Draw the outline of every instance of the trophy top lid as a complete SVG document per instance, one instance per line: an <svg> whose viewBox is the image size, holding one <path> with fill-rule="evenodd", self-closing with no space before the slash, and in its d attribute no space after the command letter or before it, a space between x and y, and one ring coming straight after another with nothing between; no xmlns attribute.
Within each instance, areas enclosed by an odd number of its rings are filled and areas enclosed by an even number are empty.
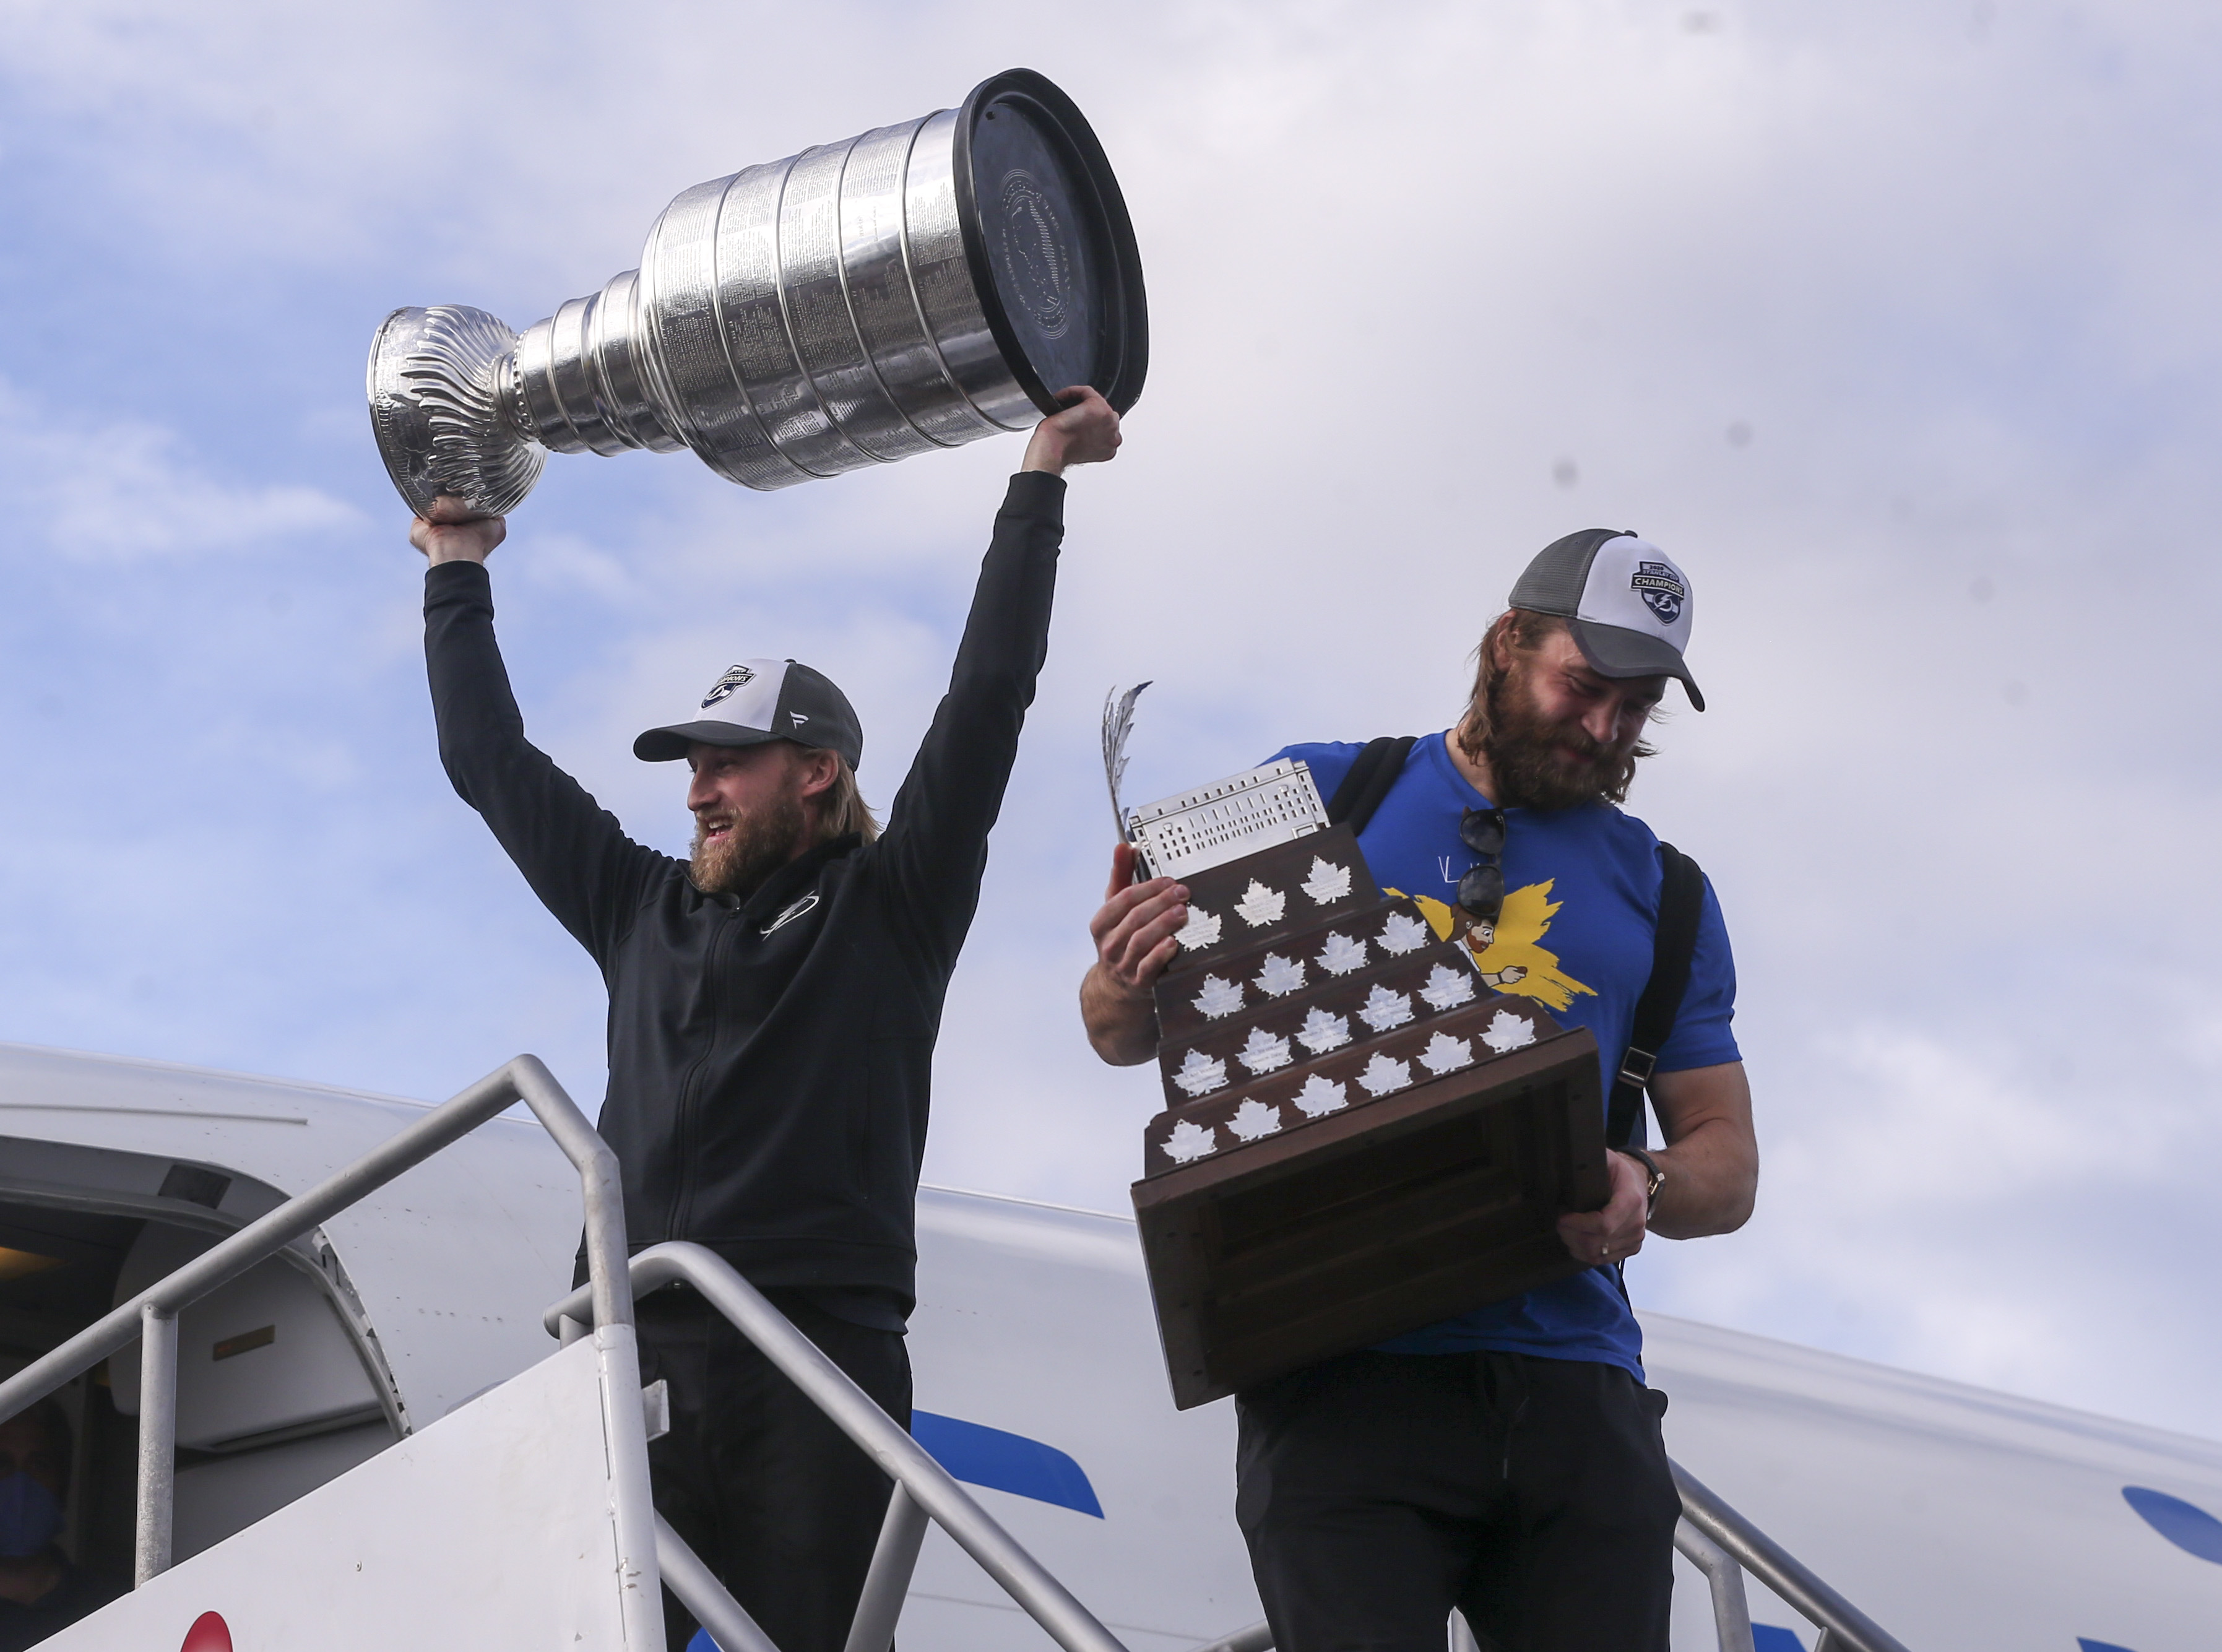
<svg viewBox="0 0 2222 1652"><path fill-rule="evenodd" d="M1055 392L1076 384L1092 385L1123 415L1139 398L1148 367L1146 305L1138 247L1124 198L1101 142L1073 100L1044 75L1021 67L995 75L972 90L957 111L956 185L966 256L989 329L1018 384L1045 414L1058 411Z"/></svg>

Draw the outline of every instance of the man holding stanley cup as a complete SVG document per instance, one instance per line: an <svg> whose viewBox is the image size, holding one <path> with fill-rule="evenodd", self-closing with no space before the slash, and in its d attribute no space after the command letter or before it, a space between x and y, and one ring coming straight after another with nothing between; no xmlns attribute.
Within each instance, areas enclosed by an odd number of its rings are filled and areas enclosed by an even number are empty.
<svg viewBox="0 0 2222 1652"><path fill-rule="evenodd" d="M544 904L595 960L609 989L609 1089L599 1127L620 1159L631 1249L691 1239L724 1256L899 1422L911 1413L904 1322L914 1303L914 1198L927 1125L932 1053L945 990L974 913L988 845L1045 651L1068 466L1111 460L1120 443L1120 416L1095 389L1070 388L1035 430L1000 512L947 692L882 829L856 788L863 731L847 698L822 674L789 659L746 658L714 671L698 702L634 742L641 759L687 762L696 835L685 861L646 848L527 739L495 640L487 559L505 524L444 498L411 526L411 542L427 554L426 650L443 761L459 794L480 813ZM656 1506L784 1652L840 1652L887 1505L890 1481L719 1314L690 1291L675 1290L638 1304L643 1381L668 1383L672 1430L650 1448ZM667 1590L668 1642L679 1652L696 1624Z"/></svg>

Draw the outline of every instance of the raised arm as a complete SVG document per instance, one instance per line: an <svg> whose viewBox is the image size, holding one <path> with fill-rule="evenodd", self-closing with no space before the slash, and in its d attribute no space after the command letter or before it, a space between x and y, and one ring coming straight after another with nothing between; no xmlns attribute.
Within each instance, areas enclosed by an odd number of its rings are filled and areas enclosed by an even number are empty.
<svg viewBox="0 0 2222 1652"><path fill-rule="evenodd" d="M1059 393L1066 409L1039 424L998 515L948 688L891 811L879 851L891 896L909 916L921 945L946 961L955 958L975 909L989 833L999 813L1023 723L1045 654L1058 549L1063 538L1064 472L1069 465L1107 461L1116 454L1121 437L1117 412L1093 389L1076 387Z"/></svg>
<svg viewBox="0 0 2222 1652"><path fill-rule="evenodd" d="M505 536L500 518L470 518L459 501L444 499L411 525L411 542L428 556L425 652L443 765L459 795L480 813L541 900L569 933L600 962L637 908L643 881L663 858L627 839L618 821L528 740L496 640L486 556Z"/></svg>

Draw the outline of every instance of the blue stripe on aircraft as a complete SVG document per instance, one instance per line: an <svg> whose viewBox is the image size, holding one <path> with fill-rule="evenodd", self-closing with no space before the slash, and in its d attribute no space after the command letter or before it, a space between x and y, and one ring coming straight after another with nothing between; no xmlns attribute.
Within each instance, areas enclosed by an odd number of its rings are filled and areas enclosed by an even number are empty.
<svg viewBox="0 0 2222 1652"><path fill-rule="evenodd" d="M1029 1437L930 1412L913 1411L911 1431L914 1439L956 1479L1063 1506L1101 1519L1105 1517L1089 1478L1076 1460L1064 1452ZM706 1630L698 1630L686 1652L720 1652Z"/></svg>
<svg viewBox="0 0 2222 1652"><path fill-rule="evenodd" d="M1751 1625L1754 1652L1805 1652L1803 1643L1792 1630L1779 1626L1755 1623Z"/></svg>
<svg viewBox="0 0 2222 1652"><path fill-rule="evenodd" d="M2130 1649L2079 1636L2077 1643L2081 1652L2131 1652Z"/></svg>
<svg viewBox="0 0 2222 1652"><path fill-rule="evenodd" d="M919 1443L957 1479L1026 1497L1102 1518L1103 1511L1087 1475L1074 1458L1051 1446L1023 1435L923 1410L913 1412L911 1432Z"/></svg>
<svg viewBox="0 0 2222 1652"><path fill-rule="evenodd" d="M2132 1486L2123 1487L2122 1495L2134 1511L2166 1540L2191 1555L2222 1565L2222 1522L2206 1511L2184 1500L2152 1489Z"/></svg>

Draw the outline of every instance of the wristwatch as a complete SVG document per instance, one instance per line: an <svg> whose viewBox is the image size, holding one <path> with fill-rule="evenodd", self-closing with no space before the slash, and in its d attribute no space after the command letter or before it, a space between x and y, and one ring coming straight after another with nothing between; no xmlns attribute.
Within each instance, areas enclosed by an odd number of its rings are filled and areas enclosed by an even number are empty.
<svg viewBox="0 0 2222 1652"><path fill-rule="evenodd" d="M1643 1166L1647 1178L1647 1218L1654 1211L1659 1193L1666 1181L1666 1173L1652 1156L1641 1149L1631 1146L1623 1146L1616 1150L1635 1160Z"/></svg>

